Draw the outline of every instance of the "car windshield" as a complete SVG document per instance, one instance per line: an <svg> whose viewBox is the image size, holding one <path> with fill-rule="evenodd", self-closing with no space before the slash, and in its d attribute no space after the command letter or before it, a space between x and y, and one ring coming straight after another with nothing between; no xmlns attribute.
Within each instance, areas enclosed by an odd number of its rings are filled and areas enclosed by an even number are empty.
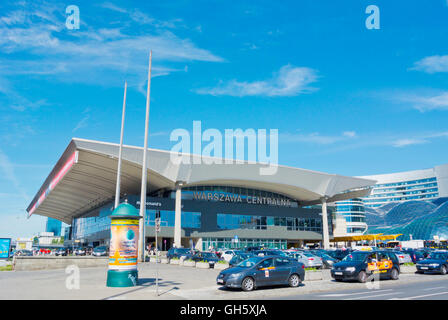
<svg viewBox="0 0 448 320"><path fill-rule="evenodd" d="M239 267L248 268L255 266L258 262L262 260L262 258L258 257L252 257L243 261L236 265Z"/></svg>
<svg viewBox="0 0 448 320"><path fill-rule="evenodd" d="M370 253L364 252L354 252L352 253L347 255L342 261L347 262L351 262L355 261L359 262L364 261L367 256Z"/></svg>
<svg viewBox="0 0 448 320"><path fill-rule="evenodd" d="M445 253L438 252L440 253L431 253L429 258L430 259L443 260L447 259L447 254Z"/></svg>
<svg viewBox="0 0 448 320"><path fill-rule="evenodd" d="M106 247L104 246L99 246L101 247L97 247L93 250L96 251L105 251L106 249Z"/></svg>

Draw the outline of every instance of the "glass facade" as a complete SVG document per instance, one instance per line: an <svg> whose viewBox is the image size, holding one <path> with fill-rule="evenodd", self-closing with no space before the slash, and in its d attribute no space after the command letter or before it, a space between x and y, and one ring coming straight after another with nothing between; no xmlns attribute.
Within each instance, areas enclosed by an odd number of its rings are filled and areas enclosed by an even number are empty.
<svg viewBox="0 0 448 320"><path fill-rule="evenodd" d="M199 229L201 226L201 213L195 212L185 212L181 211L181 226L184 228L195 228ZM163 227L174 227L175 223L175 211L170 211L160 210L160 216L161 220L160 225ZM146 210L146 217L145 225L150 226L155 226L156 210Z"/></svg>
<svg viewBox="0 0 448 320"><path fill-rule="evenodd" d="M51 218L47 218L46 229L45 231L48 232L53 232L55 236L61 236L62 222L56 219Z"/></svg>
<svg viewBox="0 0 448 320"><path fill-rule="evenodd" d="M448 239L448 198L440 198L435 200L415 201L409 201L401 203L397 203L382 207L380 212L377 208L369 208L366 213L369 226L368 233L403 234L398 240L408 240L412 239L427 240L433 240L435 235L442 239Z"/></svg>
<svg viewBox="0 0 448 320"><path fill-rule="evenodd" d="M217 225L219 229L252 229L265 230L269 226L283 226L287 227L287 230L302 231L309 231L322 232L322 221L318 218L304 218L284 217L262 216L247 215L227 214L217 214Z"/></svg>
<svg viewBox="0 0 448 320"><path fill-rule="evenodd" d="M438 190L437 179L436 177L414 180L380 184L375 185L371 194L367 197L363 198L366 207L379 207L390 202L396 202L412 200L421 200L435 198L439 196Z"/></svg>
<svg viewBox="0 0 448 320"><path fill-rule="evenodd" d="M202 250L207 250L211 247L216 248L214 249L221 248L243 248L253 246L261 246L273 249L287 249L287 240L275 239L239 239L236 241L232 238L204 238L202 241Z"/></svg>
<svg viewBox="0 0 448 320"><path fill-rule="evenodd" d="M362 199L351 199L353 200L341 201L336 202L336 213L344 217L346 221L348 235L364 234L367 230L367 226L365 212L365 208L364 203Z"/></svg>

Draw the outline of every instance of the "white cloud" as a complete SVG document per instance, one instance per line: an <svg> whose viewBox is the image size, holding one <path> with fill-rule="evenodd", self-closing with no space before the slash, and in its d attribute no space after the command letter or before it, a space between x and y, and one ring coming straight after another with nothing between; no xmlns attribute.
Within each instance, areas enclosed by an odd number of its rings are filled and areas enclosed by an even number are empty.
<svg viewBox="0 0 448 320"><path fill-rule="evenodd" d="M428 94L422 94L418 95L414 94L401 94L395 99L402 102L409 103L416 109L422 112L436 110L448 110L448 91L441 92Z"/></svg>
<svg viewBox="0 0 448 320"><path fill-rule="evenodd" d="M428 143L430 141L423 139L408 139L404 138L406 139L399 139L392 142L392 146L397 147L404 147L412 145Z"/></svg>
<svg viewBox="0 0 448 320"><path fill-rule="evenodd" d="M243 97L244 96L268 96L272 97L277 96L295 96L303 93L307 93L318 90L308 85L316 81L318 77L316 71L312 69L304 67L295 67L288 65L282 67L276 75L272 78L264 81L244 82L233 80L226 83L222 83L214 88L202 88L195 91L200 94L219 95L226 95Z"/></svg>
<svg viewBox="0 0 448 320"><path fill-rule="evenodd" d="M50 76L54 79L67 82L79 82L91 84L109 85L113 82L121 85L122 81L113 81L125 75L130 86L136 85L146 78L147 61L150 48L153 52L153 76L165 75L181 69L166 65L182 62L182 67L189 61L223 62L222 58L205 49L199 48L189 39L179 37L168 29L173 26L174 21L156 21L150 25L125 29L137 20L137 24L151 21L149 17L135 9L130 11L122 10L125 15L120 21L122 28L118 28L111 22L112 27L103 26L94 28L86 22L88 15L81 16L81 30L66 30L65 25L65 16L60 12L64 5L49 5L45 2L27 2L27 7L19 7L5 14L0 20L0 50L7 54L0 61L0 70L4 76L21 74ZM12 54L25 53L33 58L18 60L12 58ZM106 4L110 9L114 5Z"/></svg>
<svg viewBox="0 0 448 320"><path fill-rule="evenodd" d="M414 63L414 67L410 69L413 70L422 71L424 72L432 74L432 73L443 72L448 72L448 55L442 55L444 56L436 55L432 56L426 57Z"/></svg>

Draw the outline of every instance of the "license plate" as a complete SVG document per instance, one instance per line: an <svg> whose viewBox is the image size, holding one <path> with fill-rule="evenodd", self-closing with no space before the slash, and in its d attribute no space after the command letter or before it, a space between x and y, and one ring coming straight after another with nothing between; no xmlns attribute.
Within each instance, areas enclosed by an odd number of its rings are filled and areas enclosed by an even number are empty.
<svg viewBox="0 0 448 320"><path fill-rule="evenodd" d="M223 283L224 281L221 279L220 278L217 282L219 283Z"/></svg>
<svg viewBox="0 0 448 320"><path fill-rule="evenodd" d="M422 267L420 269L428 270L427 269L429 268L427 267Z"/></svg>
<svg viewBox="0 0 448 320"><path fill-rule="evenodd" d="M343 272L335 272L335 275L343 275Z"/></svg>

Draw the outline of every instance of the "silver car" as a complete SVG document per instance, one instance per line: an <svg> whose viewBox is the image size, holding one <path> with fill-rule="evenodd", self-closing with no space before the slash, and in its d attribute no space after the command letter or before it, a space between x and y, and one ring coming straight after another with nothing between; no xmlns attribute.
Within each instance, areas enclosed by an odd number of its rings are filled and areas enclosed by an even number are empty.
<svg viewBox="0 0 448 320"><path fill-rule="evenodd" d="M395 253L398 259L400 264L409 263L413 263L412 259L410 255L406 253L398 251L393 252Z"/></svg>
<svg viewBox="0 0 448 320"><path fill-rule="evenodd" d="M319 257L312 254L308 252L302 251L296 251L298 252L293 252L288 255L293 258L299 262L304 264L305 268L322 268L323 265L322 258Z"/></svg>

